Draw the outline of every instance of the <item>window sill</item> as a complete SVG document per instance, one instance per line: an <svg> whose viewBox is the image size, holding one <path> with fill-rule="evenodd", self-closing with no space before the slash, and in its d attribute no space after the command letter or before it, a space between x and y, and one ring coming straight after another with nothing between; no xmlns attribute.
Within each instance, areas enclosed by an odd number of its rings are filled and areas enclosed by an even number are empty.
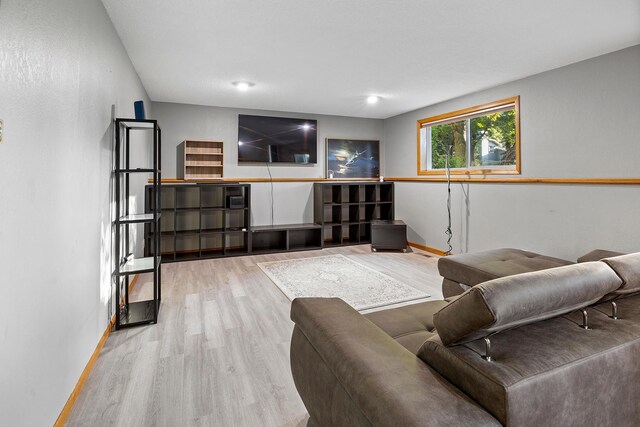
<svg viewBox="0 0 640 427"><path fill-rule="evenodd" d="M451 170L450 173L452 175L464 175L468 176L483 175L520 175L520 169L466 169L462 170L458 169L456 170ZM416 174L423 176L446 176L447 172L444 170L419 170Z"/></svg>

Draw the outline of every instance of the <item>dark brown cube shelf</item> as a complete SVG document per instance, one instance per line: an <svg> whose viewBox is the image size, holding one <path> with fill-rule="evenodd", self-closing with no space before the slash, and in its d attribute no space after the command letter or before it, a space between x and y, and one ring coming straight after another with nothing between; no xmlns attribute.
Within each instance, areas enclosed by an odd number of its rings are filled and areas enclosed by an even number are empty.
<svg viewBox="0 0 640 427"><path fill-rule="evenodd" d="M162 203L161 242L160 249L163 262L169 262L245 254L250 254L250 185L234 183L191 183L187 184L163 184L161 189ZM145 227L145 251L149 256L153 254L155 248L150 244L153 240L153 231L151 227ZM147 185L145 195L145 205L148 212L153 208L153 186ZM229 197L240 198L233 201L242 208L229 208L226 203Z"/></svg>
<svg viewBox="0 0 640 427"><path fill-rule="evenodd" d="M371 243L371 221L378 220L394 220L394 187L392 182L380 182L368 181L366 182L323 182L314 184L314 220L321 228L323 246L332 246Z"/></svg>

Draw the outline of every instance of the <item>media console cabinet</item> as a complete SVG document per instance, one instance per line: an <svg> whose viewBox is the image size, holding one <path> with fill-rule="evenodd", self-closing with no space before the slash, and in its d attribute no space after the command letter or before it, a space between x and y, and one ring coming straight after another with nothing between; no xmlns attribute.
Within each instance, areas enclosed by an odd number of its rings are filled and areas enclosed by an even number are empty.
<svg viewBox="0 0 640 427"><path fill-rule="evenodd" d="M252 254L292 251L309 250L322 248L321 225L307 223L305 224L294 224L253 226L251 229L251 249Z"/></svg>
<svg viewBox="0 0 640 427"><path fill-rule="evenodd" d="M332 246L371 243L371 221L376 220L394 220L393 183L385 182L332 182L314 183L314 223L255 226L251 226L251 184L233 183L208 183L204 182L168 184L161 185L160 251L163 262L170 262L230 256L319 249ZM144 226L145 256L153 256L155 232L151 226ZM155 209L153 186L147 185L145 189L145 212L151 212Z"/></svg>

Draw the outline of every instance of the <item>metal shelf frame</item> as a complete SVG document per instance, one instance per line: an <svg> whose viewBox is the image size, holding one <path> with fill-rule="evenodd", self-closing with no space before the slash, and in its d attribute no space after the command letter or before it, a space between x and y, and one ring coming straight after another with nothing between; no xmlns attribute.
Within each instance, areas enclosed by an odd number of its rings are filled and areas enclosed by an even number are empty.
<svg viewBox="0 0 640 427"><path fill-rule="evenodd" d="M135 258L132 253L121 253L129 251L131 238L130 225L144 224L152 229L154 237L151 241L155 254L159 254L160 246L161 190L161 130L156 120L140 120L125 118L115 118L115 163L114 167L115 185L115 201L116 218L113 224L115 241L113 258L115 266L113 276L116 286L116 329L153 323L157 323L161 300L161 256ZM133 212L129 202L130 188L129 174L152 173L152 185L156 208L150 212L139 213ZM152 167L132 167L130 160L132 132L152 132ZM142 273L153 273L153 299L132 302L129 298L129 290L130 276Z"/></svg>

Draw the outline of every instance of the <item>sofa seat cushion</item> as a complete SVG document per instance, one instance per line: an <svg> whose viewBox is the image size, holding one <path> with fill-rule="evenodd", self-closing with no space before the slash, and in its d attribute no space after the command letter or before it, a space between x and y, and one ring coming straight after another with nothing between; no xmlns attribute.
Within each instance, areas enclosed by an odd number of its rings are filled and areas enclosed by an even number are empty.
<svg viewBox="0 0 640 427"><path fill-rule="evenodd" d="M474 286L481 283L498 278L527 272L536 271L572 264L572 262L521 250L509 248L498 249L466 254L462 254L443 257L438 260L438 269L441 276L447 279L470 286Z"/></svg>
<svg viewBox="0 0 640 427"><path fill-rule="evenodd" d="M621 320L609 319L607 306L588 308L591 330L580 329L581 315L576 312L502 332L491 337L492 363L483 359L484 343L480 340L452 347L444 346L437 335L425 342L417 356L480 404L505 425L531 426L562 425L598 426L607 425L636 425L640 419L640 365L636 362L640 350L640 296L633 296L620 301L627 316Z"/></svg>
<svg viewBox="0 0 640 427"><path fill-rule="evenodd" d="M433 322L444 345L453 345L475 340L497 332L557 316L591 305L598 301L605 295L619 288L622 282L615 272L603 262L589 262L505 277L482 283L470 289L434 314Z"/></svg>
<svg viewBox="0 0 640 427"><path fill-rule="evenodd" d="M368 319L381 329L414 354L416 354L419 349L425 341L433 335L435 327L433 321L433 314L449 303L445 301L429 301L370 313L364 315Z"/></svg>

